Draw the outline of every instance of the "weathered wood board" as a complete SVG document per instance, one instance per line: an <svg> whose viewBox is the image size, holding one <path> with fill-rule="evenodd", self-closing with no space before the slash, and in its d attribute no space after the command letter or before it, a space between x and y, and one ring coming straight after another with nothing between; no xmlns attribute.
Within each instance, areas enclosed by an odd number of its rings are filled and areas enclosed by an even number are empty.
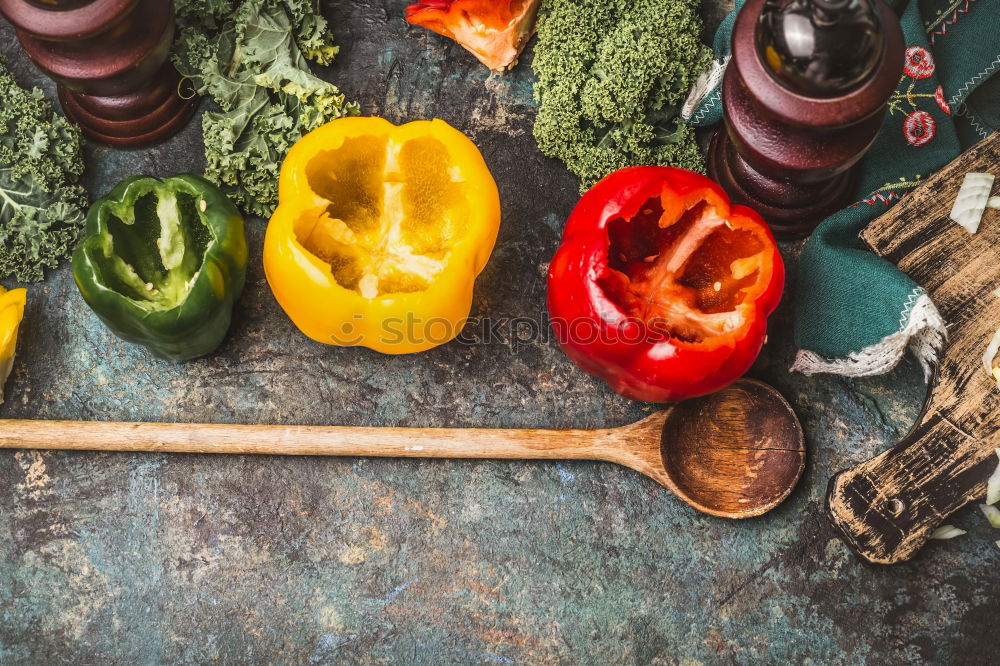
<svg viewBox="0 0 1000 666"><path fill-rule="evenodd" d="M996 172L1000 161L1000 134L995 134L950 164L862 232L862 238L877 253L896 264L929 292L946 322L949 337L923 415L905 439L894 448L832 479L828 506L833 520L855 550L872 562L892 563L908 559L927 541L931 532L952 512L985 496L987 478L998 462L993 450L1000 445L1000 391L981 363L983 354L1000 323L1000 297L993 293L1000 285L1000 211L988 209L977 234L972 235L948 218L965 173Z"/></svg>

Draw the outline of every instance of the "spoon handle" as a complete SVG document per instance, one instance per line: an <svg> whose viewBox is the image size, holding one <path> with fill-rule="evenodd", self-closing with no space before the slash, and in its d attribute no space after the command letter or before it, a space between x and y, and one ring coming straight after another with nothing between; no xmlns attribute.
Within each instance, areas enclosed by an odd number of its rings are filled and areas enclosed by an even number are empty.
<svg viewBox="0 0 1000 666"><path fill-rule="evenodd" d="M12 420L0 420L0 448L198 453L403 457L525 459L568 459L611 460L608 447L623 436L614 430L486 429L260 425L240 425Z"/></svg>

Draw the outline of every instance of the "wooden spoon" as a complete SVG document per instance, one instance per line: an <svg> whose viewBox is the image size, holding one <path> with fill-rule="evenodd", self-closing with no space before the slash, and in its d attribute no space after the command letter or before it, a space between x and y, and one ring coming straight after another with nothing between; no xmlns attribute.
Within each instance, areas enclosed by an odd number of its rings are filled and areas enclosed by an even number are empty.
<svg viewBox="0 0 1000 666"><path fill-rule="evenodd" d="M760 515L775 507L789 495L804 470L805 450L802 429L790 406L773 387L745 378L712 395L671 405L633 424L613 429L591 430L398 428L319 426L231 425L0 420L0 448L207 453L459 458L604 460L630 467L659 482L697 510L719 517L744 518Z"/></svg>

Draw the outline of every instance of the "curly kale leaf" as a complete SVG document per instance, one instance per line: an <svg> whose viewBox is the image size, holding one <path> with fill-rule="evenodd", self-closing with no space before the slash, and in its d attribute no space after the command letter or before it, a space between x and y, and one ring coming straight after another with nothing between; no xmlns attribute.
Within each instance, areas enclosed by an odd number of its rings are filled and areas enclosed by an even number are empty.
<svg viewBox="0 0 1000 666"><path fill-rule="evenodd" d="M540 104L533 133L543 154L561 159L581 179L584 190L614 170L635 165L670 165L701 171L705 166L692 129L680 121L679 109L694 79L708 66L712 52L698 40L701 27L696 4L688 0L547 0L540 11L533 67L537 80L534 96Z"/></svg>
<svg viewBox="0 0 1000 666"><path fill-rule="evenodd" d="M70 255L79 236L85 218L86 192L76 183L84 168L81 153L82 138L79 128L53 112L52 106L39 89L26 90L19 87L6 66L6 60L0 54L0 96L4 100L0 107L0 277L14 277L23 283L43 280L45 268L53 268Z"/></svg>
<svg viewBox="0 0 1000 666"><path fill-rule="evenodd" d="M360 112L356 104L347 103L337 87L315 76L309 69L309 60L328 65L337 53L327 24L314 0L178 0L177 9L185 22L173 56L178 70L192 81L199 93L211 96L222 110L204 113L203 122L207 177L219 184L245 213L268 217L277 203L277 182L280 165L292 144L305 133L333 119Z"/></svg>

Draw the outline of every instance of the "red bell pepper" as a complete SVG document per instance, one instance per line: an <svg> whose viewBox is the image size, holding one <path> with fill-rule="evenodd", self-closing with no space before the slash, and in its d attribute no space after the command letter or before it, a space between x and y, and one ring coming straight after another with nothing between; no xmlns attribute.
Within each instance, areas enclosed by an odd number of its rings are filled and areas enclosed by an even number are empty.
<svg viewBox="0 0 1000 666"><path fill-rule="evenodd" d="M784 265L770 230L758 214L743 206L732 206L722 189L708 178L679 168L636 167L616 171L595 185L580 200L565 226L561 245L549 266L548 304L554 330L564 351L583 369L607 382L616 392L633 399L654 402L676 401L709 393L726 386L747 371L759 353L766 335L766 318L779 303L784 283Z"/></svg>
<svg viewBox="0 0 1000 666"><path fill-rule="evenodd" d="M477 57L480 61L492 70L501 72L514 64L518 56L534 32L535 21L540 0L425 0L407 7L406 20L411 24L421 26L454 40Z"/></svg>

